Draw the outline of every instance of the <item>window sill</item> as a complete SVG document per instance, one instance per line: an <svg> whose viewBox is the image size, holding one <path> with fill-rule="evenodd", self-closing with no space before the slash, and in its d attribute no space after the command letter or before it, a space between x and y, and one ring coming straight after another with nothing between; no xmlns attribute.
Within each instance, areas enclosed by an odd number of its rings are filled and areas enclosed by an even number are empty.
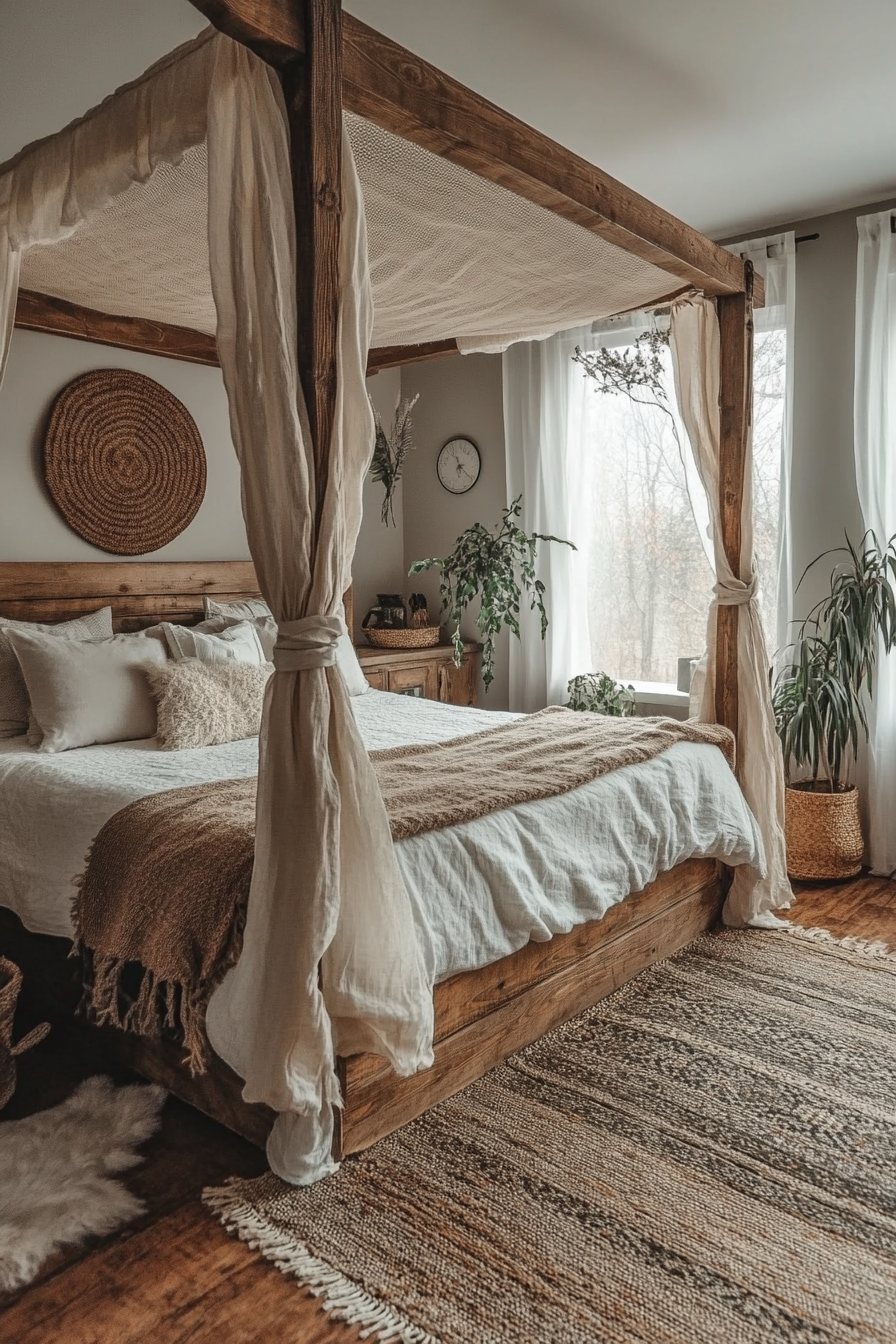
<svg viewBox="0 0 896 1344"><path fill-rule="evenodd" d="M690 701L689 693L679 691L674 683L658 683L643 681L629 681L622 677L621 681L623 685L630 685L634 688L636 704L649 704L688 709Z"/></svg>

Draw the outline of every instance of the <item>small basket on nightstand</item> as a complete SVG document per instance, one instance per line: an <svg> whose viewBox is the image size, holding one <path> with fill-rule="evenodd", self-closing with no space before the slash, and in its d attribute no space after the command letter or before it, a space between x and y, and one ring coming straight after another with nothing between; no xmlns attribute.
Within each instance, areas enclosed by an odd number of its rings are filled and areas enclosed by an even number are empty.
<svg viewBox="0 0 896 1344"><path fill-rule="evenodd" d="M441 631L440 625L405 628L382 628L369 627L364 630L367 639L374 647L390 649L413 649L433 647L439 644Z"/></svg>

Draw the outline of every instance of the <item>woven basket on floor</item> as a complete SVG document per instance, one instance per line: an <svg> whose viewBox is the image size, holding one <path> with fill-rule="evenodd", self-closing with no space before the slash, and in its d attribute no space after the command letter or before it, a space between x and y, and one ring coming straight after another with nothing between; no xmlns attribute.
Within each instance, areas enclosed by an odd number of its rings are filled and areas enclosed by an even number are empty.
<svg viewBox="0 0 896 1344"><path fill-rule="evenodd" d="M15 1057L35 1045L46 1036L50 1029L49 1024L43 1023L28 1033L13 1047L12 1041L13 1021L23 975L15 963L0 955L0 1110L4 1107L13 1095L15 1089L16 1073Z"/></svg>
<svg viewBox="0 0 896 1344"><path fill-rule="evenodd" d="M441 629L438 625L401 629L367 628L364 632L369 642L377 648L412 649L437 646L439 642Z"/></svg>
<svg viewBox="0 0 896 1344"><path fill-rule="evenodd" d="M864 846L859 813L858 792L855 786L838 783L832 794L825 784L816 788L816 781L803 784L788 785L786 789L786 817L787 869L790 877L799 880L841 880L853 877L860 872Z"/></svg>

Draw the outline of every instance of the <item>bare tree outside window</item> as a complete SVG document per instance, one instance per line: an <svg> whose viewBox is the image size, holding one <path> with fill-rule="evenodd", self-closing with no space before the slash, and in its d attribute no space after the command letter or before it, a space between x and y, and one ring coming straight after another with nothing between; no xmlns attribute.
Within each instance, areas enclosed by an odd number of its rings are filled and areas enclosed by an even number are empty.
<svg viewBox="0 0 896 1344"><path fill-rule="evenodd" d="M649 389L603 392L589 385L583 410L582 430L592 451L593 473L590 483L593 525L589 558L589 612L593 665L620 680L676 683L678 658L700 655L705 645L706 623L714 579L689 496L683 454L689 450L676 410L670 351L662 342L653 347L661 366L658 381L665 395L653 396ZM778 330L760 334L756 341L754 428L754 497L757 565L764 594L763 617L773 639L780 456L783 412L785 333ZM625 348L634 357L637 346Z"/></svg>

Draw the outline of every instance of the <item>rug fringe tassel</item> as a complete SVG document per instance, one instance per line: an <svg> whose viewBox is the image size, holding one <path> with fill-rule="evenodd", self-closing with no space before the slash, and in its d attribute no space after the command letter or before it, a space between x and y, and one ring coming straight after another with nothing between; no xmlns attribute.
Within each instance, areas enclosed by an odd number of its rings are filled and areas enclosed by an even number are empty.
<svg viewBox="0 0 896 1344"><path fill-rule="evenodd" d="M397 1309L375 1298L325 1262L312 1255L303 1244L273 1226L244 1201L236 1189L227 1186L204 1189L202 1197L204 1204L216 1214L227 1231L236 1235L278 1268L283 1274L294 1277L316 1297L323 1297L322 1309L348 1325L359 1326L361 1339L376 1338L382 1344L440 1344L438 1339L413 1323Z"/></svg>
<svg viewBox="0 0 896 1344"><path fill-rule="evenodd" d="M896 963L896 952L891 951L887 943L880 940L863 939L853 936L836 937L822 927L805 927L785 920L780 931L818 942L824 943L876 960Z"/></svg>

